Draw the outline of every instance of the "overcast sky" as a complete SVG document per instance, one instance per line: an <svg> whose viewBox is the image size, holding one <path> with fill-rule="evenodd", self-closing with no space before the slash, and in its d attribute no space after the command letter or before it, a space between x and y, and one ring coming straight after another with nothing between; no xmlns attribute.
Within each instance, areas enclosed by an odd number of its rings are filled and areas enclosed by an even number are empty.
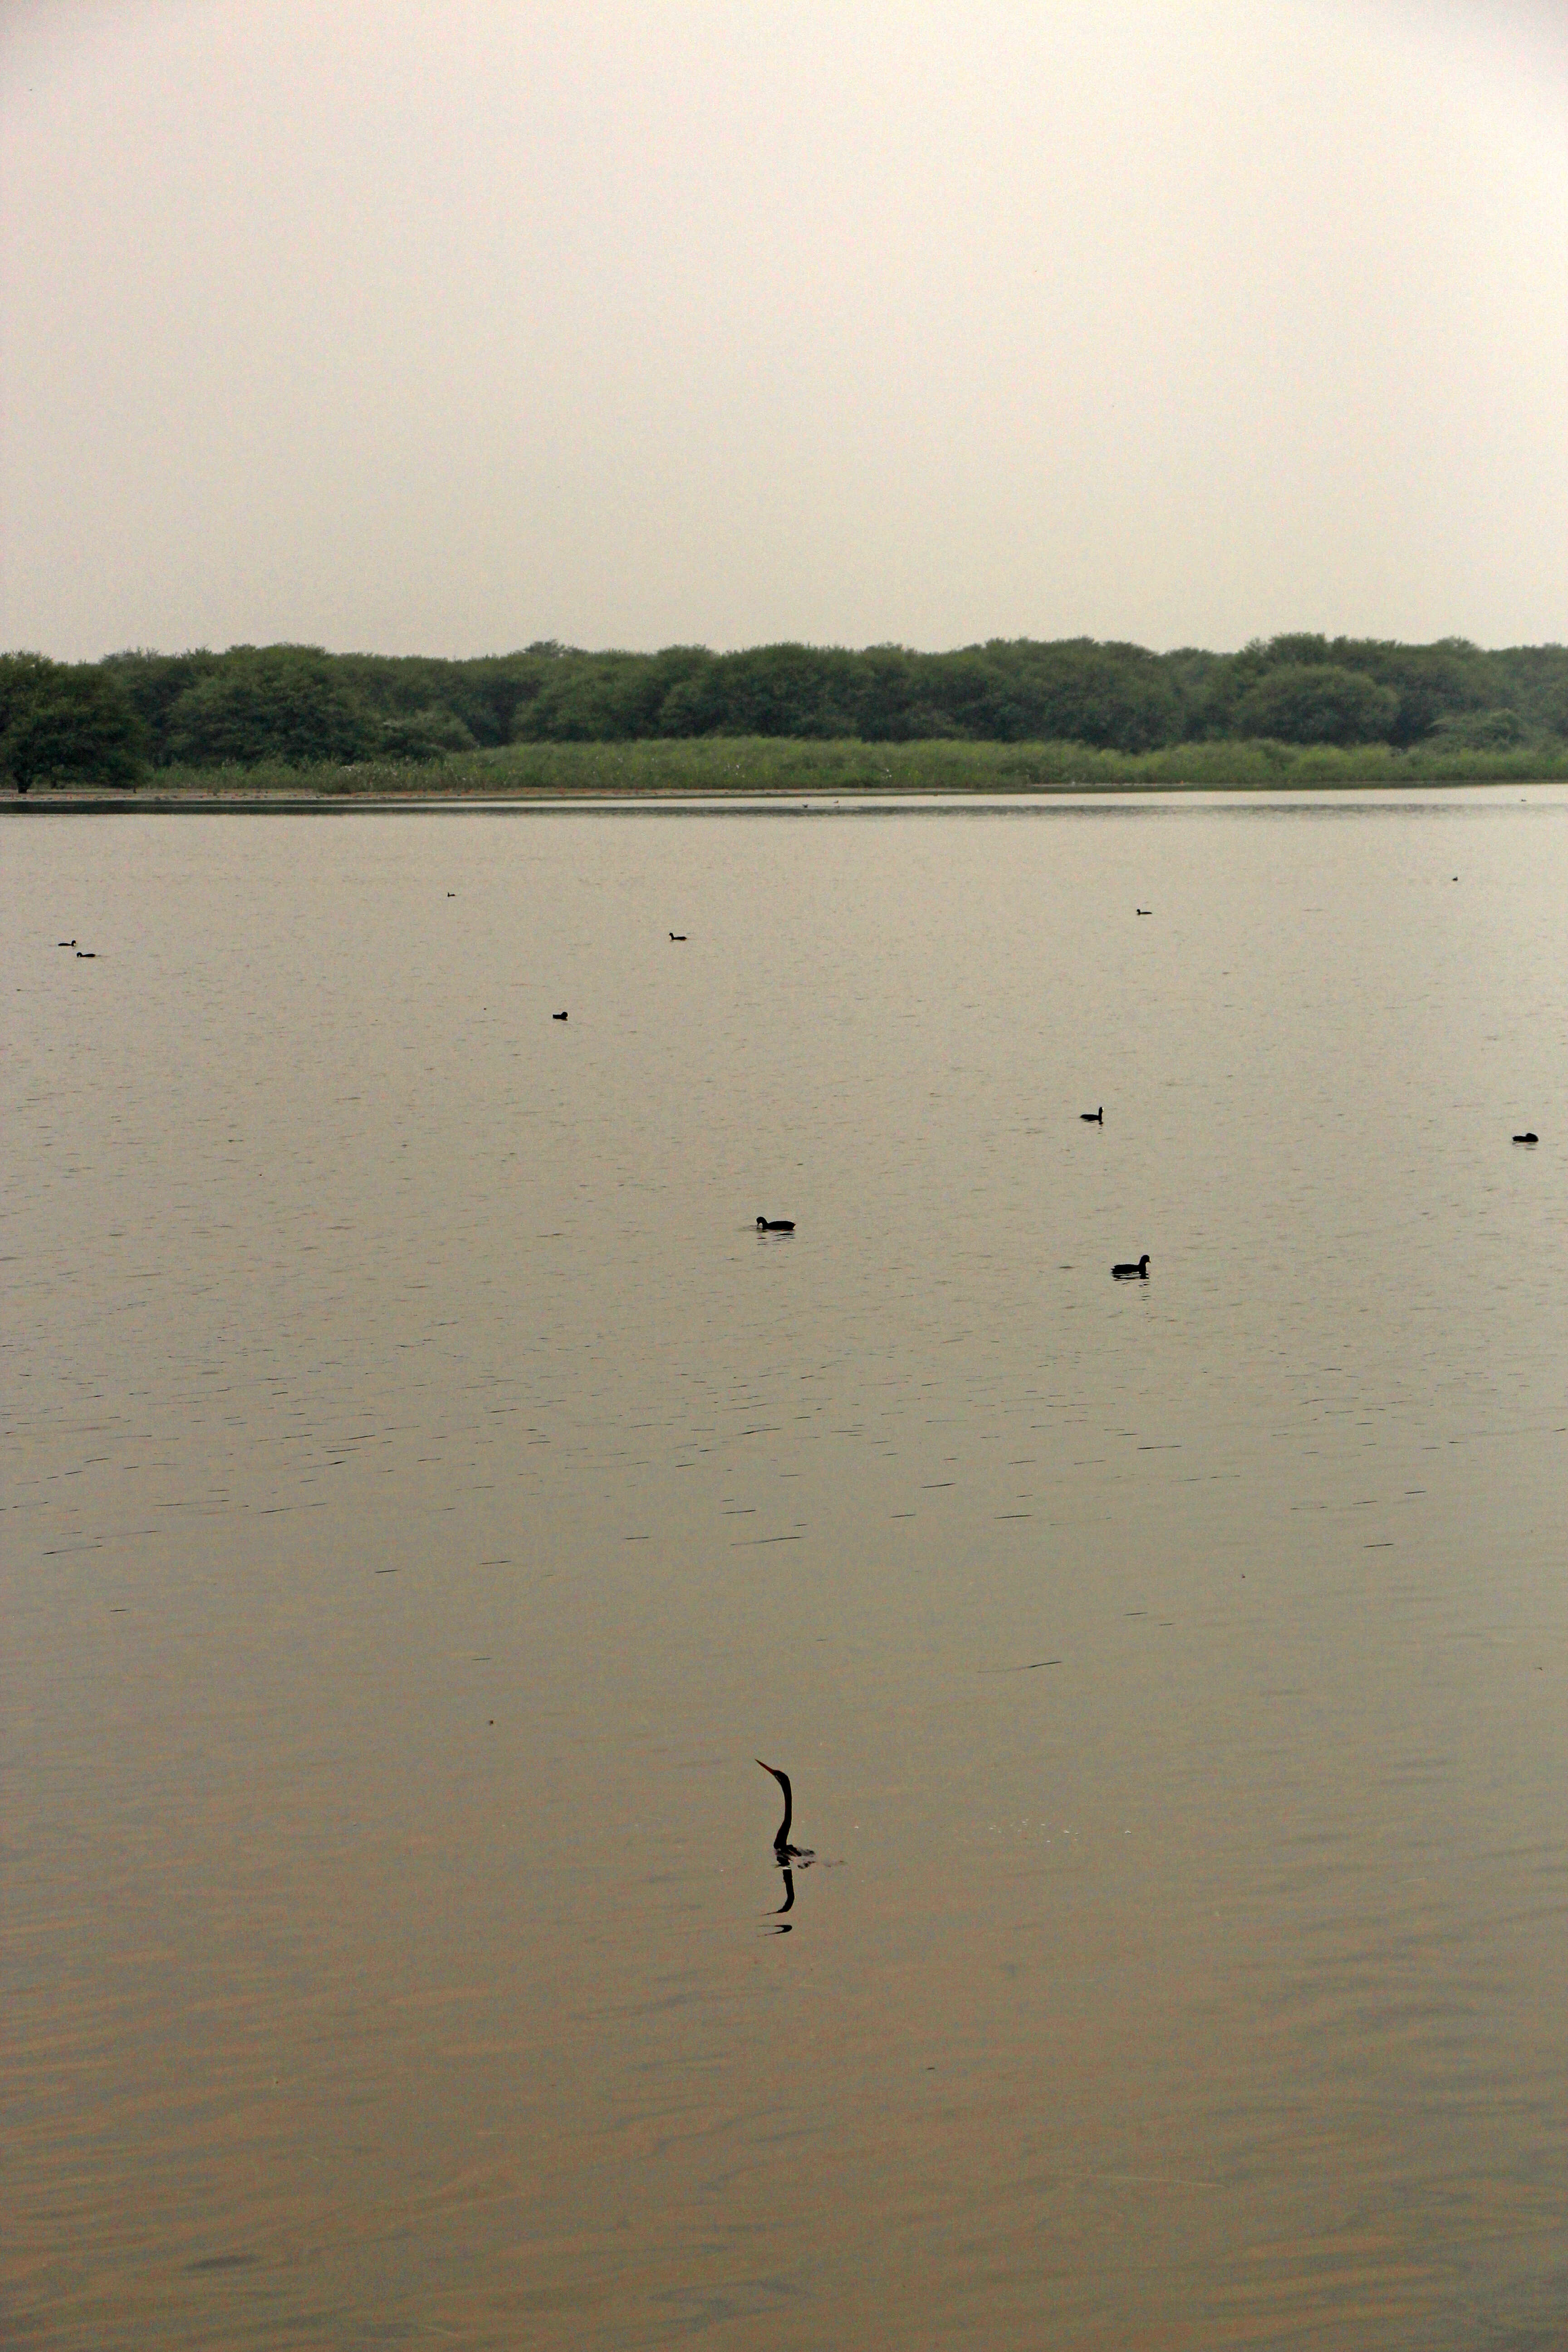
<svg viewBox="0 0 1568 2352"><path fill-rule="evenodd" d="M468 655L552 636L590 647L777 640L949 646L1000 634L1229 646L1289 627L1499 644L1568 638L1568 5L1541 0L4 0L2 643L79 659L121 647L300 639L333 647Z"/></svg>

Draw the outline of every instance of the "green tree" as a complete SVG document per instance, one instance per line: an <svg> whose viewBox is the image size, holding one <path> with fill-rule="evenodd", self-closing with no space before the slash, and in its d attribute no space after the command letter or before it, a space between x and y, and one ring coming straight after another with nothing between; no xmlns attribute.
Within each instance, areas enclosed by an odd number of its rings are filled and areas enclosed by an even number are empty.
<svg viewBox="0 0 1568 2352"><path fill-rule="evenodd" d="M99 665L61 665L37 654L21 652L0 656L0 774L11 776L19 793L26 793L36 782L68 781L132 788L145 772L146 731L121 682Z"/></svg>
<svg viewBox="0 0 1568 2352"><path fill-rule="evenodd" d="M1466 710L1495 707L1512 700L1506 678L1494 671L1494 658L1463 639L1449 639L1426 646L1404 646L1393 641L1327 637L1320 634L1299 633L1250 642L1238 656L1199 657L1207 667L1194 674L1191 656L1181 656L1189 678L1187 733L1194 739L1244 736L1257 733L1258 706L1248 699L1267 680L1285 671L1353 673L1394 694L1396 708L1377 738L1404 747L1424 740L1444 719ZM1276 740L1373 740L1361 734L1342 737L1316 734ZM1297 701L1296 691L1274 690L1289 706ZM1318 698L1327 709L1331 691L1321 687Z"/></svg>
<svg viewBox="0 0 1568 2352"><path fill-rule="evenodd" d="M418 763L427 763L475 747L474 735L452 710L434 707L416 711L395 713L382 721L377 750L381 757Z"/></svg>
<svg viewBox="0 0 1568 2352"><path fill-rule="evenodd" d="M1238 699L1232 715L1232 731L1242 738L1259 738L1300 744L1323 743L1348 745L1389 740L1399 715L1399 695L1360 672L1325 665L1292 663L1270 669Z"/></svg>
<svg viewBox="0 0 1568 2352"><path fill-rule="evenodd" d="M994 640L957 655L911 657L911 687L921 707L944 715L951 728L978 740L1073 740L1097 747L1140 752L1177 738L1182 730L1184 705L1174 677L1157 657L1136 646L1084 640L1054 642Z"/></svg>
<svg viewBox="0 0 1568 2352"><path fill-rule="evenodd" d="M785 736L815 739L854 737L858 732L855 716L860 656L837 649L782 643L719 656L712 667L711 693L718 719L700 731L741 735Z"/></svg>
<svg viewBox="0 0 1568 2352"><path fill-rule="evenodd" d="M1510 708L1501 707L1490 710L1463 712L1441 719L1432 730L1429 740L1436 746L1469 750L1507 750L1522 741L1525 730L1519 714Z"/></svg>
<svg viewBox="0 0 1568 2352"><path fill-rule="evenodd" d="M616 652L595 656L564 652L554 659L535 698L516 718L513 736L542 740L620 740L656 736L660 732L713 732L711 727L666 726L663 715L667 702L682 688L720 668L713 656L701 647L671 646L649 656Z"/></svg>
<svg viewBox="0 0 1568 2352"><path fill-rule="evenodd" d="M531 740L592 741L627 740L637 735L640 679L638 672L647 668L647 657L613 656L559 661L523 716L523 730Z"/></svg>
<svg viewBox="0 0 1568 2352"><path fill-rule="evenodd" d="M421 760L455 749L534 740L574 741L742 734L896 742L939 738L988 741L1052 740L1134 753L1173 742L1257 737L1297 742L1489 744L1568 737L1568 647L1523 646L1490 654L1458 637L1426 646L1294 632L1221 655L1189 646L1160 656L1131 644L999 639L934 656L888 644L858 651L787 643L717 656L698 646L592 654L551 639L519 651L466 661L360 654L335 656L300 646L113 655L100 667L121 684L144 725L154 762L346 760L377 753Z"/></svg>
<svg viewBox="0 0 1568 2352"><path fill-rule="evenodd" d="M1031 736L1131 752L1153 750L1179 734L1182 713L1179 695L1168 672L1145 650L1130 645L1100 645L1086 640L1031 649L1017 667L1018 685Z"/></svg>
<svg viewBox="0 0 1568 2352"><path fill-rule="evenodd" d="M150 755L154 766L168 764L167 736L170 714L182 695L221 666L222 657L202 648L170 656L142 649L132 649L109 656L100 667L120 681L146 729Z"/></svg>
<svg viewBox="0 0 1568 2352"><path fill-rule="evenodd" d="M499 656L483 656L463 664L463 698L458 708L479 742L489 744L505 744L524 733L521 719L544 686L552 666L550 657L530 653L520 653Z"/></svg>
<svg viewBox="0 0 1568 2352"><path fill-rule="evenodd" d="M1497 706L1507 698L1489 672L1489 657L1465 640L1452 639L1426 646L1404 646L1393 641L1335 638L1326 647L1329 664L1362 673L1397 694L1398 705L1388 740L1404 748L1425 738L1444 719L1466 711Z"/></svg>
<svg viewBox="0 0 1568 2352"><path fill-rule="evenodd" d="M1568 646L1545 645L1513 648L1488 656L1500 685L1495 700L1518 711L1528 734L1568 738Z"/></svg>
<svg viewBox="0 0 1568 2352"><path fill-rule="evenodd" d="M331 658L315 647L232 648L218 669L187 690L174 707L167 730L170 758L190 765L253 765L270 759L296 767L318 761L353 761L375 748L377 730L374 719L336 672Z"/></svg>

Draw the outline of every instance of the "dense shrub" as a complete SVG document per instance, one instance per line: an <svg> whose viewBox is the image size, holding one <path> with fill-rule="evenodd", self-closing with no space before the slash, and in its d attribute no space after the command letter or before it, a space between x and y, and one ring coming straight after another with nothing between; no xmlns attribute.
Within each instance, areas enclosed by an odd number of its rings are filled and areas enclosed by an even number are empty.
<svg viewBox="0 0 1568 2352"><path fill-rule="evenodd" d="M1242 737L1266 738L1291 743L1350 745L1390 740L1399 714L1398 694L1363 674L1331 666L1289 664L1270 670L1241 698L1235 709L1232 731Z"/></svg>
<svg viewBox="0 0 1568 2352"><path fill-rule="evenodd" d="M39 782L84 782L121 787L133 787L145 771L145 730L121 681L101 666L59 664L36 654L19 653L0 656L0 775L8 776L22 793Z"/></svg>
<svg viewBox="0 0 1568 2352"><path fill-rule="evenodd" d="M275 647L262 650L245 648L186 691L174 707L166 733L169 757L193 766L250 765L274 758L295 767L322 761L353 761L374 746L376 730L373 719L333 669L330 657L315 649Z"/></svg>
<svg viewBox="0 0 1568 2352"><path fill-rule="evenodd" d="M404 761L426 762L475 748L475 739L469 729L453 713L435 708L394 716L381 722L375 749L378 757Z"/></svg>
<svg viewBox="0 0 1568 2352"><path fill-rule="evenodd" d="M1428 738L1434 748L1479 749L1505 749L1520 743L1524 738L1524 726L1517 712L1509 708L1501 708L1489 710L1464 712L1439 719Z"/></svg>
<svg viewBox="0 0 1568 2352"><path fill-rule="evenodd" d="M998 638L942 654L884 644L858 651L787 642L717 655L699 646L591 654L552 640L477 659L343 655L292 645L165 655L137 649L75 668L34 656L9 656L11 704L29 717L6 723L8 772L24 781L52 775L132 780L143 758L203 769L363 761L426 762L471 749L714 739L910 744L1075 745L1128 759L1178 747L1252 740L1312 747L1501 751L1568 740L1568 647L1546 646L1489 653L1459 638L1422 646L1296 633L1220 655L1190 646L1163 656L1131 644Z"/></svg>
<svg viewBox="0 0 1568 2352"><path fill-rule="evenodd" d="M174 707L190 688L219 668L224 658L203 650L168 656L142 648L110 656L101 667L120 681L143 726L149 754L155 765L165 762L168 725Z"/></svg>

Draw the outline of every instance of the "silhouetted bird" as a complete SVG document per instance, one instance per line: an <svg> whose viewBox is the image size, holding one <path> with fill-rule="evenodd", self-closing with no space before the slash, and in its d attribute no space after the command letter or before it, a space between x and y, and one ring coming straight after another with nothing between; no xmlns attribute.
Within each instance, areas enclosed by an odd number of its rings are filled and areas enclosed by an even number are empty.
<svg viewBox="0 0 1568 2352"><path fill-rule="evenodd" d="M675 933L671 930L668 935L671 941L685 942L687 935Z"/></svg>
<svg viewBox="0 0 1568 2352"><path fill-rule="evenodd" d="M86 951L76 950L76 960L95 960L97 951Z"/></svg>
<svg viewBox="0 0 1568 2352"><path fill-rule="evenodd" d="M1540 1139L1534 1131L1526 1131L1513 1136L1512 1139L1514 1143L1531 1145L1536 1144Z"/></svg>
<svg viewBox="0 0 1568 2352"><path fill-rule="evenodd" d="M795 1220L770 1220L761 1215L755 1219L757 1229L761 1231L789 1233L795 1230Z"/></svg>
<svg viewBox="0 0 1568 2352"><path fill-rule="evenodd" d="M1095 1123L1103 1124L1103 1104L1093 1113L1079 1113L1080 1119L1086 1123Z"/></svg>
<svg viewBox="0 0 1568 2352"><path fill-rule="evenodd" d="M811 1859L813 1850L798 1848L788 1842L788 1833L792 1823L793 1807L791 1782L786 1773L765 1764L759 1758L759 1766L777 1780L783 1791L784 1807L784 1815L773 1840L774 1855L782 1861L787 1858Z"/></svg>
<svg viewBox="0 0 1568 2352"><path fill-rule="evenodd" d="M568 1013L564 1010L552 1014L552 1020L563 1022L568 1020Z"/></svg>
<svg viewBox="0 0 1568 2352"><path fill-rule="evenodd" d="M1111 1270L1114 1277L1119 1280L1132 1279L1147 1279L1151 1256L1145 1253L1136 1264L1121 1263L1114 1265Z"/></svg>
<svg viewBox="0 0 1568 2352"><path fill-rule="evenodd" d="M1152 910L1143 908L1140 907L1136 908L1137 915L1141 917L1152 915Z"/></svg>
<svg viewBox="0 0 1568 2352"><path fill-rule="evenodd" d="M74 937L72 940L57 942L60 948L75 949L78 944Z"/></svg>

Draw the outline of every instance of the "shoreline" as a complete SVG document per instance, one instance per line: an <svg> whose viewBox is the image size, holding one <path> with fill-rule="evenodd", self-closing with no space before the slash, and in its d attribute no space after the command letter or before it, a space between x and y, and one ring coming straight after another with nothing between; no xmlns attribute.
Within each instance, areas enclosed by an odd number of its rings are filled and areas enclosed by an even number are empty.
<svg viewBox="0 0 1568 2352"><path fill-rule="evenodd" d="M1568 792L1563 777L1480 777L1318 778L1260 782L1257 779L1172 781L1117 780L1007 783L987 780L969 788L888 783L803 787L802 783L738 784L721 790L672 782L617 791L598 786L405 791L237 786L231 790L66 786L44 788L0 800L0 816L93 815L562 813L806 811L818 814L889 805L948 810L1005 804L1247 799L1265 803L1304 798L1372 796L1399 800L1477 793Z"/></svg>
<svg viewBox="0 0 1568 2352"><path fill-rule="evenodd" d="M1500 751L1285 745L1274 741L1205 740L1130 756L1075 743L961 742L941 738L884 745L854 738L706 737L689 739L508 744L424 762L389 759L308 763L163 765L142 770L131 784L84 765L75 775L33 779L28 804L64 809L319 811L359 808L668 806L702 802L758 808L834 802L963 804L1165 797L1347 793L1370 788L1403 800L1425 792L1568 783L1568 740ZM0 784L0 809L20 801Z"/></svg>

